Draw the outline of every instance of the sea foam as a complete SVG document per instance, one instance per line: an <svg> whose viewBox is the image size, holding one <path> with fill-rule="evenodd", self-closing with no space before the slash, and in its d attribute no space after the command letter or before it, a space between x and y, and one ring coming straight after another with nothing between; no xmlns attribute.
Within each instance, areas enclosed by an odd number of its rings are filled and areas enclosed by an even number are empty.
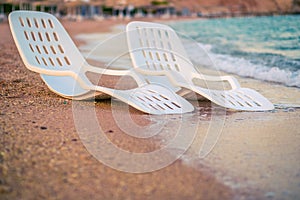
<svg viewBox="0 0 300 200"><path fill-rule="evenodd" d="M251 61L244 58L236 57L229 55L219 54L212 52L212 45L198 43L199 48L192 48L187 45L185 47L189 55L194 62L199 64L203 64L211 68L229 73L235 74L243 77L247 77L265 81L273 82L282 84L287 86L300 87L300 70L295 70L287 68L283 69L276 67L271 67L252 63ZM206 56L209 58L204 58L203 53L199 53L199 49L206 51ZM212 64L208 65L204 63L209 59Z"/></svg>

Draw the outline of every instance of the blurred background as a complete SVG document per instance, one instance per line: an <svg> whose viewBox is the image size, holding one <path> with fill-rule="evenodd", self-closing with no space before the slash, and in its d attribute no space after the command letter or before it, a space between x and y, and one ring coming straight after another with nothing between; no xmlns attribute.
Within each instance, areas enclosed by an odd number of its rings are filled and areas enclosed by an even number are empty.
<svg viewBox="0 0 300 200"><path fill-rule="evenodd" d="M182 16L211 18L220 17L245 16L254 15L270 15L294 13L300 13L300 0L63 0L0 0L0 20L2 21L6 20L8 13L14 10L33 10L49 12L56 15L58 17L65 17L74 20L79 20L87 18L98 19L111 18L122 18L155 17L166 18Z"/></svg>

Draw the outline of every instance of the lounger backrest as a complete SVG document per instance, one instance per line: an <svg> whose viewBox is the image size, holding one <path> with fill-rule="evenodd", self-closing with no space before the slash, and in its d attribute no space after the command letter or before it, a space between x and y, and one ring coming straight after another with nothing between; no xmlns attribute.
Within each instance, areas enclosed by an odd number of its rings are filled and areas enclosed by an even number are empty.
<svg viewBox="0 0 300 200"><path fill-rule="evenodd" d="M169 71L171 70L176 72L183 73L188 70L194 70L185 50L178 36L174 30L167 26L159 24L154 23L142 22L132 22L127 25L127 39L131 57L133 62L134 66L140 69L148 72L151 71L157 72L162 71Z"/></svg>
<svg viewBox="0 0 300 200"><path fill-rule="evenodd" d="M29 68L39 67L40 68L57 70L58 67L61 70L68 70L72 65L76 65L76 67L80 67L85 60L84 59L68 34L56 17L48 13L29 11L14 11L9 16L10 27L16 44L22 58L26 66Z"/></svg>

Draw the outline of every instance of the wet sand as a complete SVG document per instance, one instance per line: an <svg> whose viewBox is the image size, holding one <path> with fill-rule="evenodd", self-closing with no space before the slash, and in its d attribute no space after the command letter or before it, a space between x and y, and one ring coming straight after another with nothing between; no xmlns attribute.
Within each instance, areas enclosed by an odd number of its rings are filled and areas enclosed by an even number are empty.
<svg viewBox="0 0 300 200"><path fill-rule="evenodd" d="M12 39L8 25L0 23L0 70L1 96L0 131L1 135L0 144L0 199L85 199L205 199L264 199L290 199L299 197L300 174L299 159L300 151L299 146L300 138L299 125L300 111L296 108L288 108L287 104L299 104L300 94L298 89L247 79L238 78L244 87L256 88L274 103L286 105L271 112L228 112L222 116L220 136L212 151L203 159L198 158L199 147L203 141L210 125L211 113L209 102L194 103L197 108L195 112L186 116L174 116L164 121L171 121L167 126L168 134L149 140L130 137L118 125L112 112L110 101L89 101L77 103L81 106L95 108L97 118L105 135L119 147L128 151L137 152L150 152L159 148L165 144L163 140L172 138L172 121L176 123L185 118L187 125L196 123L198 133L193 144L187 153L180 159L165 168L152 172L137 174L121 172L104 165L91 155L84 145L84 135L78 133L78 128L74 122L74 103L70 100L61 98L48 89L37 74L29 71L23 64ZM107 21L99 22L89 21L77 23L64 21L64 26L78 45L84 45L83 41L75 40L77 34L105 32L110 30L113 25L120 23L116 21ZM152 123L151 119L159 121L159 117L152 117L130 108L131 117L133 121L141 126L148 126Z"/></svg>

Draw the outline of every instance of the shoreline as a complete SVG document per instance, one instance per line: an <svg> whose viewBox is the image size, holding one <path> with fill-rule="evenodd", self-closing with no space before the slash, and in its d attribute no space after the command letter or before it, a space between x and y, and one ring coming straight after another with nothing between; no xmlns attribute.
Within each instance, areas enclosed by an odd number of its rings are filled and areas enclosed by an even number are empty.
<svg viewBox="0 0 300 200"><path fill-rule="evenodd" d="M2 136L0 141L1 160L0 164L3 180L0 184L0 195L5 199L16 199L21 198L30 199L38 196L42 198L83 198L138 199L169 198L178 199L189 198L196 199L271 198L276 199L298 197L297 186L300 170L297 162L299 153L299 109L289 110L277 109L273 112L227 112L223 119L223 124L219 140L214 148L205 159L198 159L197 153L211 123L209 115L210 111L206 109L207 104L200 102L195 112L189 116L188 121L183 121L188 125L192 119L198 122L198 134L192 146L184 156L169 166L154 172L143 174L129 174L112 169L100 163L88 152L79 137L73 120L74 116L71 100L64 99L51 92L42 82L38 74L28 71L22 63L12 39L7 25L0 24L0 33L4 40L0 41L1 73L1 104L2 108L0 118ZM100 102L95 105L98 118L101 122L106 135L123 149L146 152L155 149L164 143L161 139L146 141L135 140L127 136L126 132L122 131L112 115L110 102ZM252 88L254 83L262 94L272 101L285 100L286 105L293 98L299 100L300 94L295 90L278 85L242 78L238 78L242 86ZM62 21L64 26L70 34L77 46L81 46L85 43L75 38L80 33L93 33L102 31L109 33L113 23L107 21L104 28L102 22L87 22L81 23ZM134 111L132 117L135 123L148 125L149 116ZM94 102L83 102L84 105L94 105ZM175 122L183 122L174 116ZM172 130L168 124L166 133ZM152 116L156 120L162 119Z"/></svg>

